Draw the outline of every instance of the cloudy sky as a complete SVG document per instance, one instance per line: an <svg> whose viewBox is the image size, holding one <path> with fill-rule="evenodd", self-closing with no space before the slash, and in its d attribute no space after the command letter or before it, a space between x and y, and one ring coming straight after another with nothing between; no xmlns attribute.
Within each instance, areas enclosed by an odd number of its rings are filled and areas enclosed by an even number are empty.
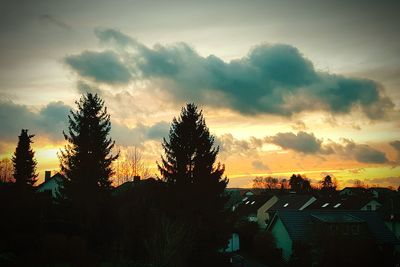
<svg viewBox="0 0 400 267"><path fill-rule="evenodd" d="M394 1L133 1L3 1L0 12L0 157L10 157L14 151L21 128L27 128L35 137L34 147L41 179L45 170L58 170L57 152L64 146L62 131L66 129L68 112L83 92L96 92L104 99L112 118L112 135L121 150L134 145L140 147L153 173L157 173L155 162L160 159L162 138L167 136L170 123L186 102L195 102L203 111L208 125L221 149L219 160L225 164L231 187L250 185L255 176L289 177L293 172L303 174L315 181L327 174L334 175L342 187L360 179L370 184L399 186L400 182L400 31L399 4Z"/></svg>

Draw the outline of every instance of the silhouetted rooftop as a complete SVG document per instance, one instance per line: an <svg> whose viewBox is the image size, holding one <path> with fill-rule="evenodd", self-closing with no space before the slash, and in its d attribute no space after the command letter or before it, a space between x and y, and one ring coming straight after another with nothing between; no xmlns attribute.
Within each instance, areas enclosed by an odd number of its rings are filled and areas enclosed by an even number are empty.
<svg viewBox="0 0 400 267"><path fill-rule="evenodd" d="M399 245L400 241L395 237L393 233L389 230L376 212L368 211L341 211L337 210L321 211L305 211L281 210L276 213L271 222L268 228L271 229L278 218L281 220L288 232L292 240L305 241L310 240L312 231L312 223L311 225L312 218L317 218L323 221L330 222L337 220L341 220L341 222L365 222L371 235L375 238L378 243L382 244L386 243Z"/></svg>

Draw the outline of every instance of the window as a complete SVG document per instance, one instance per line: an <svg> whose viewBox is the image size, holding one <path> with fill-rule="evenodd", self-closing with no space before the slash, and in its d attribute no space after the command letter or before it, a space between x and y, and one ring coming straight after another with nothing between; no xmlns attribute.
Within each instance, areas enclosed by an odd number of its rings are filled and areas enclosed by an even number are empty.
<svg viewBox="0 0 400 267"><path fill-rule="evenodd" d="M334 205L334 208L338 208L341 204L342 203L336 203L338 204Z"/></svg>
<svg viewBox="0 0 400 267"><path fill-rule="evenodd" d="M329 204L330 203L326 203L324 204L320 207L324 208L328 206Z"/></svg>
<svg viewBox="0 0 400 267"><path fill-rule="evenodd" d="M252 201L251 204L252 205L256 202L254 201Z"/></svg>
<svg viewBox="0 0 400 267"><path fill-rule="evenodd" d="M246 201L245 205L246 203L246 205L250 203L250 201Z"/></svg>
<svg viewBox="0 0 400 267"><path fill-rule="evenodd" d="M285 203L283 207L287 207L289 204L290 203L286 203L286 205Z"/></svg>

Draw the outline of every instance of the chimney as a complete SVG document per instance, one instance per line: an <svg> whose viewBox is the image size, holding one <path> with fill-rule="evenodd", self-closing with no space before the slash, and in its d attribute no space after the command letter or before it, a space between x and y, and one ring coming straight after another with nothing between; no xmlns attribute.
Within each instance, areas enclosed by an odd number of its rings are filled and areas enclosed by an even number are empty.
<svg viewBox="0 0 400 267"><path fill-rule="evenodd" d="M136 183L139 182L141 178L139 178L141 177L137 175L133 177L134 179L132 180Z"/></svg>
<svg viewBox="0 0 400 267"><path fill-rule="evenodd" d="M51 177L51 171L45 171L45 182L49 180Z"/></svg>

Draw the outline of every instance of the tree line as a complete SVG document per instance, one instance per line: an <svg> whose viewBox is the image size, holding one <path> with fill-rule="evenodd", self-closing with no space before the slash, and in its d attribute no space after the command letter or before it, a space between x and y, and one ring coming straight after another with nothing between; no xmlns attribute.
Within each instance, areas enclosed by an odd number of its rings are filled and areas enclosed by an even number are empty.
<svg viewBox="0 0 400 267"><path fill-rule="evenodd" d="M224 193L228 180L224 174L224 165L216 161L219 149L214 143L214 138L210 133L202 113L193 102L182 108L180 116L172 121L168 137L162 140L163 153L157 165L160 172L160 177L125 184L116 188L112 187L113 165L120 153L112 153L115 143L110 136L111 121L103 100L96 94L87 93L76 102L77 110L71 110L68 116L68 129L62 133L67 143L59 155L62 178L56 200L47 194L36 193L33 186L38 177L32 144L34 135L29 135L27 129L22 129L12 161L14 178L0 184L1 215L7 219L1 220L0 265L19 266L36 266L64 264L68 266L144 266L201 266L218 263L223 266L226 261L220 252L226 246L233 223L230 211L225 208L228 198ZM132 173L137 174L139 170L134 169Z"/></svg>
<svg viewBox="0 0 400 267"><path fill-rule="evenodd" d="M296 192L301 193L309 193L315 189L327 192L335 191L338 187L338 183L336 179L331 177L330 175L326 175L317 185L312 185L310 179L307 178L299 174L293 174L289 179L283 178L280 179L269 176L265 177L258 176L253 179L253 188L268 189L279 189L284 191L289 189ZM359 187L361 186L355 183L355 187Z"/></svg>

